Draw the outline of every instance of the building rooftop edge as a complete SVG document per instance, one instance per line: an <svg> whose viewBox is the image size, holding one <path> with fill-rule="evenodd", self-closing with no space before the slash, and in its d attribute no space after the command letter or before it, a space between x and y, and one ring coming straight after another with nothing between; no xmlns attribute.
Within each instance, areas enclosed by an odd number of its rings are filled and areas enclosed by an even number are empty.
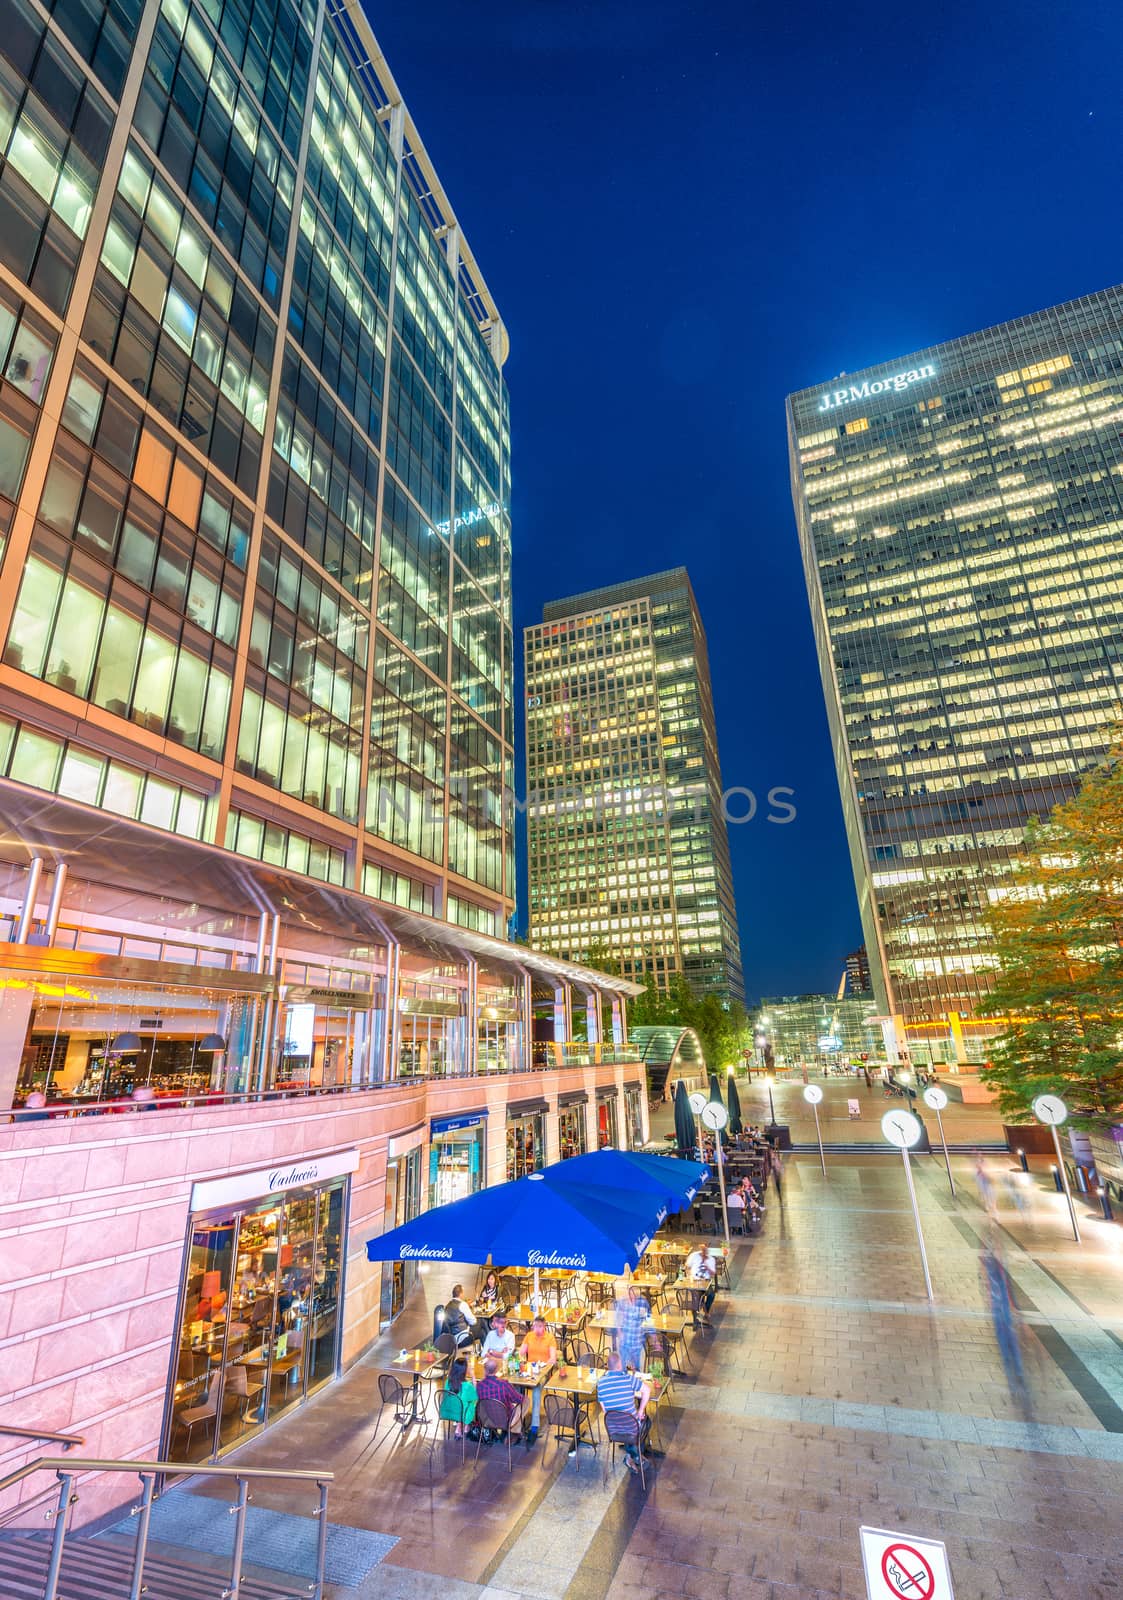
<svg viewBox="0 0 1123 1600"><path fill-rule="evenodd" d="M457 234L459 286L489 345L498 368L502 369L509 352L509 337L501 315L458 222L455 211L443 187L360 0L343 0L336 4L327 3L326 17L334 24L352 56L353 65L380 112L400 105L406 130L402 172L413 189L424 216L447 257L446 235L453 229Z"/></svg>
<svg viewBox="0 0 1123 1600"><path fill-rule="evenodd" d="M808 396L816 396L840 378L849 380L861 379L915 359L932 357L968 340L1002 332L1019 323L1053 312L1063 312L1087 300L1112 292L1123 293L1123 285L1112 285L1081 295L960 334L929 345L889 357L861 368L831 375L817 382L789 392L787 399L789 405Z"/></svg>
<svg viewBox="0 0 1123 1600"><path fill-rule="evenodd" d="M622 597L625 590L642 592L645 586L663 582L669 579L684 580L693 593L687 567L680 565L672 568L607 585L544 603L542 622L555 620L604 603L607 596L618 594Z"/></svg>

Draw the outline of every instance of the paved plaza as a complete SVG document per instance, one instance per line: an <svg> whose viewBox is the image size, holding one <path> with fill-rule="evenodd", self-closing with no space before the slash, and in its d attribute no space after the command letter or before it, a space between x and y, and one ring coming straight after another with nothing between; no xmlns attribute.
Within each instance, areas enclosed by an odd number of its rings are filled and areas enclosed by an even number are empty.
<svg viewBox="0 0 1123 1600"><path fill-rule="evenodd" d="M788 1161L782 1206L771 1193L765 1232L735 1249L732 1292L718 1297L714 1332L694 1338L693 1361L661 1423L665 1448L646 1491L618 1465L584 1452L580 1472L551 1443L517 1453L512 1474L499 1447L461 1467L458 1449L415 1429L403 1437L388 1418L376 1438L377 1376L391 1351L430 1331L429 1298L445 1298L453 1278L431 1268L390 1338L344 1379L243 1451L237 1459L261 1465L328 1465L336 1471L330 1520L399 1536L399 1544L358 1590L334 1590L335 1598L447 1596L455 1600L657 1600L696 1595L712 1600L860 1600L865 1595L857 1531L865 1524L946 1540L957 1600L1119 1600L1123 1551L1123 1227L1095 1218L1085 1206L1084 1245L1073 1244L1062 1203L1041 1173L1017 1180L1006 1157L991 1160L998 1200L997 1233L1016 1291L1026 1391L1012 1393L997 1346L979 1259L988 1224L974 1185L972 1160L955 1161L961 1195L953 1202L942 1163L926 1157L916 1167L936 1300L926 1303L901 1163L895 1156L835 1157L824 1180L814 1156ZM254 1503L308 1514L308 1504L260 1484Z"/></svg>

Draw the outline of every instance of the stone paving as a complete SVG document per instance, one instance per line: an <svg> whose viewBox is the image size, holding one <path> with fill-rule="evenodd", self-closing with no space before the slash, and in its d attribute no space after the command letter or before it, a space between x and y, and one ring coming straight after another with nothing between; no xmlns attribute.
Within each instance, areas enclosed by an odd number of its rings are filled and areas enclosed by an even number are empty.
<svg viewBox="0 0 1123 1600"><path fill-rule="evenodd" d="M512 1474L500 1449L484 1450L478 1465L415 1430L403 1437L388 1423L373 1437L377 1377L388 1352L428 1330L427 1291L444 1298L447 1272L430 1273L391 1337L345 1378L246 1448L239 1460L334 1467L330 1519L400 1535L401 1543L359 1590L333 1590L332 1600L444 1596L454 1600L661 1600L696 1595L721 1600L864 1600L858 1537L862 1523L946 1540L957 1600L1119 1600L1123 1584L1123 1229L1083 1210L1084 1244L1073 1243L1062 1204L1042 1171L1007 1187L1008 1160L994 1158L999 1206L996 1228L1017 1293L1027 1394L1011 1394L999 1356L979 1264L980 1243L991 1226L975 1194L971 1161L952 1162L961 1193L953 1202L941 1162L917 1161L917 1187L937 1300L926 1302L901 1165L897 1157L830 1157L826 1180L813 1156L788 1161L782 1206L771 1195L764 1233L735 1250L732 1291L717 1300L715 1333L696 1336L690 1368L661 1420L666 1449L645 1491L602 1451L578 1471L553 1446L517 1451ZM256 1502L308 1512L272 1489L255 1493Z"/></svg>

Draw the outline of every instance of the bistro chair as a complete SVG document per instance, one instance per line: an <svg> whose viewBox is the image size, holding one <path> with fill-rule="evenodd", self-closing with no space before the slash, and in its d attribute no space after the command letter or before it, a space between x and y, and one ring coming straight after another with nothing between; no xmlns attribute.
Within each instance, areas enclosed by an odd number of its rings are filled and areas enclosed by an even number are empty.
<svg viewBox="0 0 1123 1600"><path fill-rule="evenodd" d="M247 1421L252 1403L256 1404L264 1389L264 1383L260 1381L250 1381L246 1367L241 1365L233 1365L226 1368L226 1381L224 1390L223 1407L224 1414L234 1409L232 1402L241 1401L241 1419Z"/></svg>
<svg viewBox="0 0 1123 1600"><path fill-rule="evenodd" d="M684 1313L690 1313L693 1328L698 1328L698 1315L702 1290L698 1288L678 1287L675 1291L676 1299L679 1310Z"/></svg>
<svg viewBox="0 0 1123 1600"><path fill-rule="evenodd" d="M588 1313L584 1305L575 1301L569 1301L564 1308L562 1320L557 1324L556 1333L567 1360L573 1360L572 1352L574 1342L580 1340L586 1325Z"/></svg>
<svg viewBox="0 0 1123 1600"><path fill-rule="evenodd" d="M194 1428L202 1424L216 1424L218 1412L218 1394L221 1375L216 1372L211 1379L205 1399L200 1405L183 1409L176 1414L176 1422L187 1431L188 1438L187 1449L190 1455L191 1443Z"/></svg>
<svg viewBox="0 0 1123 1600"><path fill-rule="evenodd" d="M456 1354L457 1349L456 1338L450 1333L446 1332L439 1335L434 1341L434 1349L447 1361Z"/></svg>
<svg viewBox="0 0 1123 1600"><path fill-rule="evenodd" d="M586 1296L589 1306L599 1309L614 1304L614 1285L595 1279L590 1279L587 1284Z"/></svg>
<svg viewBox="0 0 1123 1600"><path fill-rule="evenodd" d="M570 1345L567 1357L567 1364L595 1368L596 1362L593 1350L587 1341L580 1339L575 1339Z"/></svg>
<svg viewBox="0 0 1123 1600"><path fill-rule="evenodd" d="M461 1395L444 1389L441 1396L439 1411L440 1421L443 1425L444 1439L446 1443L451 1439L461 1443L461 1462L463 1466L466 1456L466 1436L464 1402ZM458 1426L462 1429L459 1441L455 1440L454 1429Z"/></svg>
<svg viewBox="0 0 1123 1600"><path fill-rule="evenodd" d="M616 1446L635 1445L638 1451L638 1468L642 1486L646 1489L645 1462L642 1446L642 1428L640 1420L635 1414L625 1411L605 1411L604 1416L605 1431L612 1448L612 1460L614 1465Z"/></svg>
<svg viewBox="0 0 1123 1600"><path fill-rule="evenodd" d="M489 1429L502 1434L505 1438L509 1473L512 1468L512 1453L511 1426L513 1414L502 1401L485 1397L478 1401L476 1415L476 1425L479 1431L479 1438L474 1459L477 1464L484 1439L484 1432Z"/></svg>
<svg viewBox="0 0 1123 1600"><path fill-rule="evenodd" d="M520 1303L520 1286L518 1276L510 1275L505 1275L499 1278L499 1285L501 1297L504 1308L508 1310L514 1306Z"/></svg>
<svg viewBox="0 0 1123 1600"><path fill-rule="evenodd" d="M378 1434L384 1410L388 1404L392 1404L394 1420L401 1423L410 1412L410 1398L408 1389L397 1376L389 1373L381 1373L378 1378L378 1386L380 1401L378 1416L375 1426L374 1437Z"/></svg>
<svg viewBox="0 0 1123 1600"><path fill-rule="evenodd" d="M660 1361L663 1367L664 1383L664 1393L668 1393L672 1387L673 1371L674 1336L662 1331L655 1330L648 1332L645 1341L645 1370L650 1371L652 1361Z"/></svg>
<svg viewBox="0 0 1123 1600"><path fill-rule="evenodd" d="M711 1202L703 1202L699 1207L701 1231L708 1235L716 1234L719 1230L717 1214L717 1207Z"/></svg>
<svg viewBox="0 0 1123 1600"><path fill-rule="evenodd" d="M588 1443L597 1454L599 1447L599 1435L594 1408L595 1398L578 1399L575 1405L569 1396L547 1392L543 1399L543 1419L547 1434L552 1433L555 1447L565 1445L573 1452L577 1470L580 1470L579 1444ZM542 1459L543 1469L546 1463L544 1449Z"/></svg>

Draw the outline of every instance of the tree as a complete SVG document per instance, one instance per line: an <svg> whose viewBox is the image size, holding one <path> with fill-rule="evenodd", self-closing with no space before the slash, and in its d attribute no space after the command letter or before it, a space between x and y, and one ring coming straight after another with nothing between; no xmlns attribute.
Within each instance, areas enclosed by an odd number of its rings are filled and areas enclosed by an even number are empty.
<svg viewBox="0 0 1123 1600"><path fill-rule="evenodd" d="M988 917L999 972L983 1011L1002 1020L1003 1029L981 1078L996 1090L1001 1112L1014 1120L1027 1120L1037 1095L1050 1092L1065 1097L1077 1126L1104 1127L1123 1115L1123 739L1117 736L1106 760L1090 773L1076 797L1027 830L1025 856L992 906Z"/></svg>

